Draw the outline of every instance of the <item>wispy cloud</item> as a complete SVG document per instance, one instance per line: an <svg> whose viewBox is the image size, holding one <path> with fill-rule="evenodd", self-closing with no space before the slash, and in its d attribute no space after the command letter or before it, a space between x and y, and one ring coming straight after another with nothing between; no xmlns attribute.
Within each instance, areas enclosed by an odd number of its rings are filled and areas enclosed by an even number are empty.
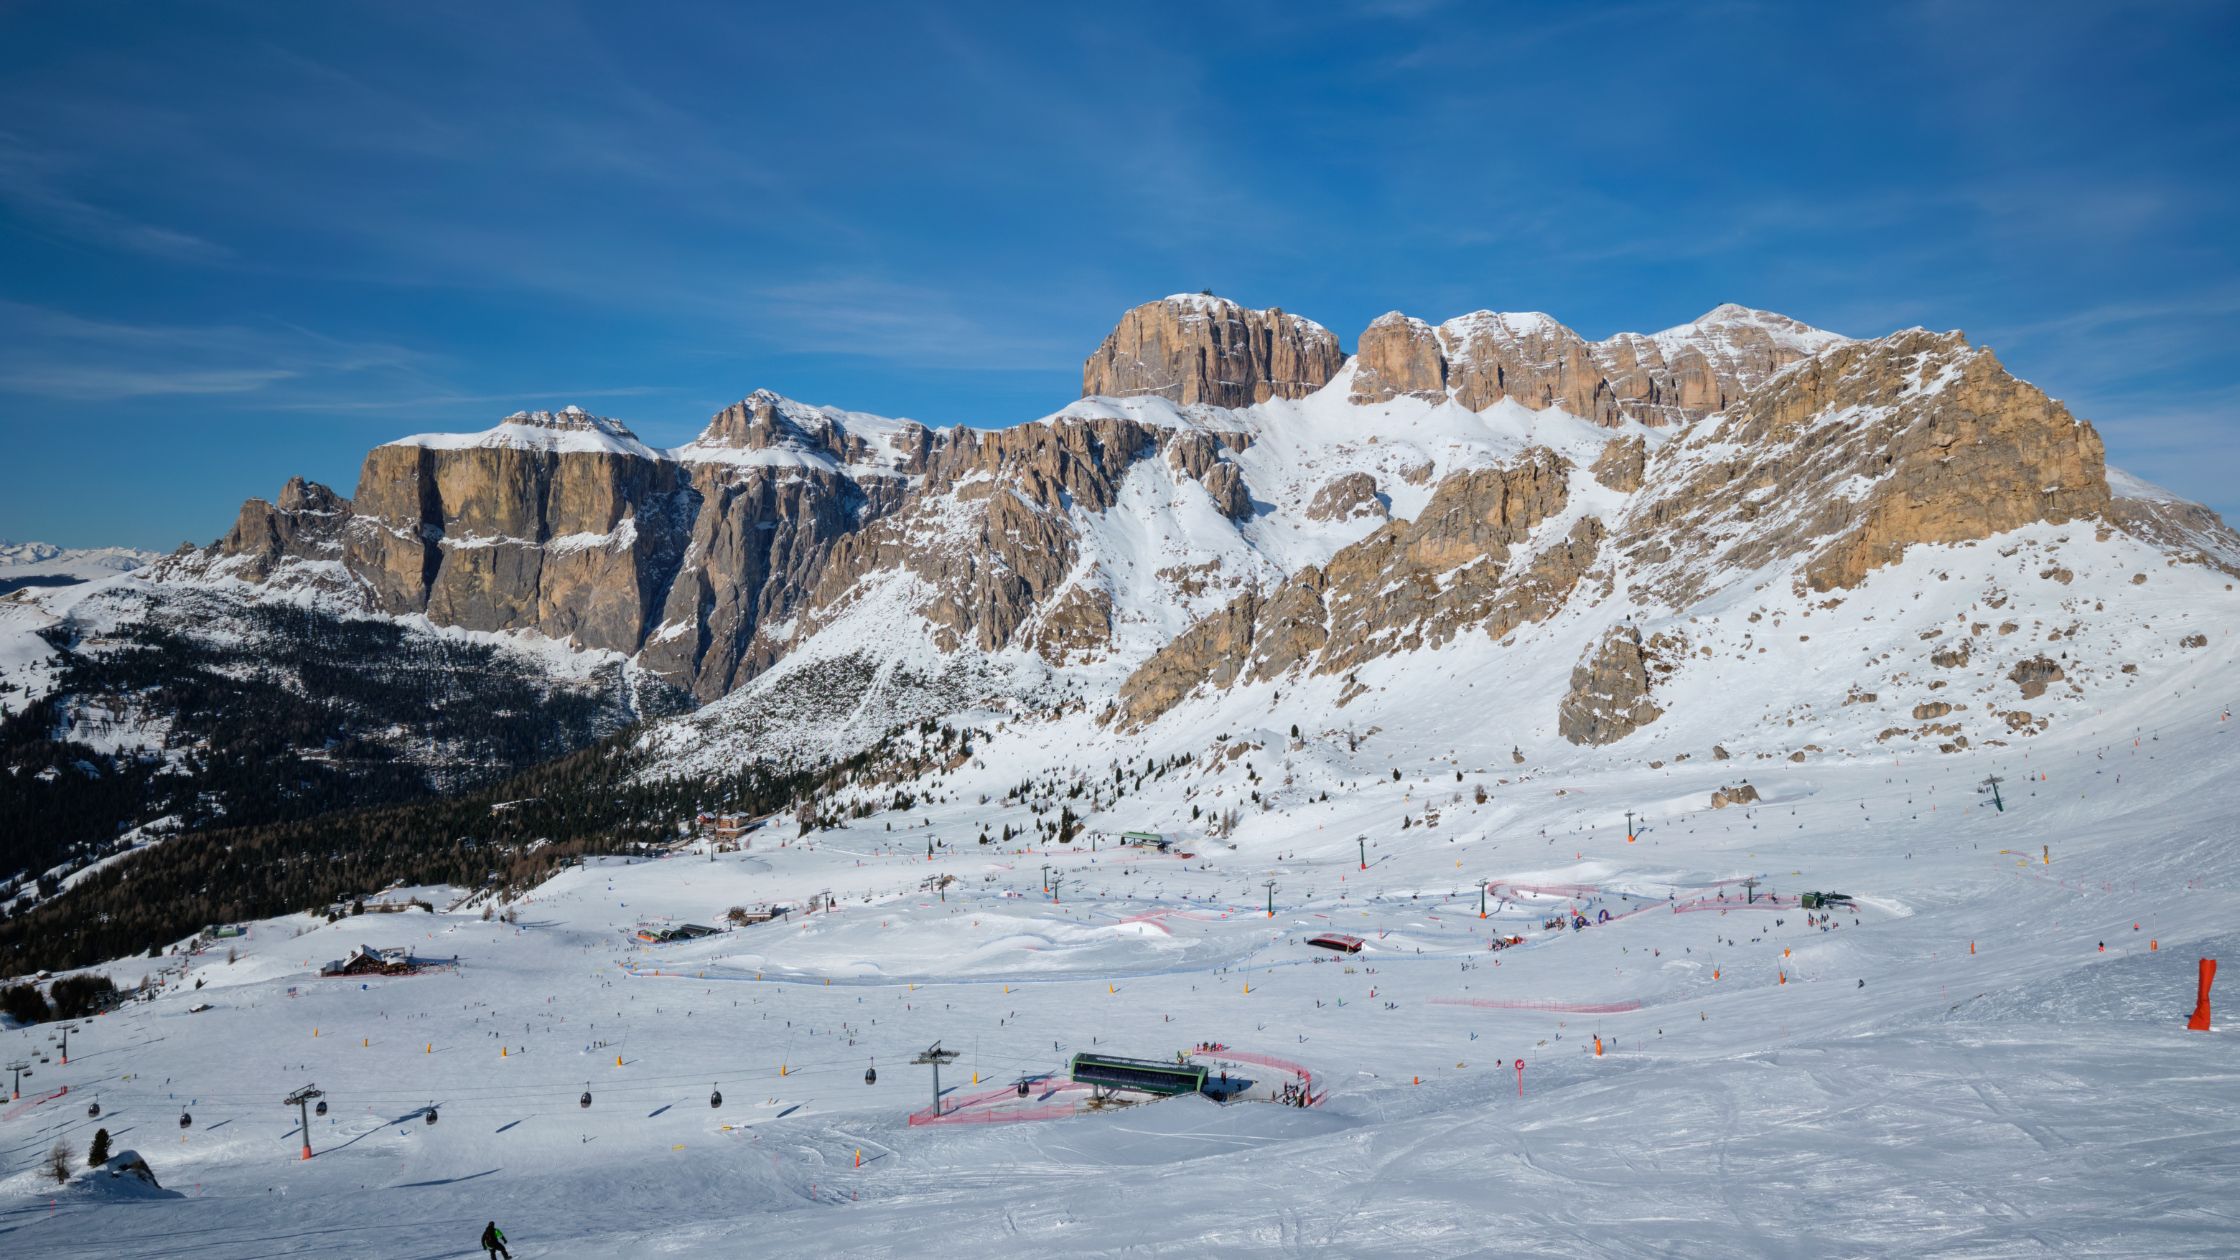
<svg viewBox="0 0 2240 1260"><path fill-rule="evenodd" d="M1046 369L1070 348L1058 339L1011 321L995 322L989 310L973 310L948 291L864 274L814 277L760 288L742 302L736 314L774 349L783 353L833 355L883 360L907 367L996 371Z"/></svg>
<svg viewBox="0 0 2240 1260"><path fill-rule="evenodd" d="M68 190L64 164L30 146L19 136L0 131L0 201L26 220L63 236L91 244L173 262L215 263L232 256L227 248L182 230L141 220L86 200Z"/></svg>
<svg viewBox="0 0 2240 1260"><path fill-rule="evenodd" d="M157 397L267 394L284 385L336 384L373 375L421 380L433 357L387 342L342 340L291 324L200 326L96 319L37 305L0 300L0 393L81 402Z"/></svg>

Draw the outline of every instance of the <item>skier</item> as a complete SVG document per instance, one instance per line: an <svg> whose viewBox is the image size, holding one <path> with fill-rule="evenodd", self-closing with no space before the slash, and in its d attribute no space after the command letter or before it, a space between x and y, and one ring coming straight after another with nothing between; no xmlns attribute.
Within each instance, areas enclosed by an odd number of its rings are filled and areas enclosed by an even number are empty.
<svg viewBox="0 0 2240 1260"><path fill-rule="evenodd" d="M487 1225L481 1236L480 1245L493 1260L500 1255L510 1260L510 1251L506 1248L505 1237L492 1220Z"/></svg>

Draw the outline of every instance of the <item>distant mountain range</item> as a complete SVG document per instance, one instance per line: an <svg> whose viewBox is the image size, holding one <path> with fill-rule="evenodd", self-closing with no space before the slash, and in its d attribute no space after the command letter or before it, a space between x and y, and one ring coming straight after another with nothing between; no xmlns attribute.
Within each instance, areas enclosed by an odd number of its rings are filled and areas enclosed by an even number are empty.
<svg viewBox="0 0 2240 1260"><path fill-rule="evenodd" d="M381 623L394 661L349 657L357 706L327 700L297 755L334 777L321 801L348 800L353 765L418 766L429 791L500 773L636 722L663 773L713 776L755 760L842 757L904 722L954 718L1066 730L1153 755L1265 725L1479 740L1519 758L1863 755L1898 744L1950 749L2024 740L2117 689L2145 686L2224 639L2240 538L2213 513L2107 467L2096 430L1958 333L1910 329L1860 340L1731 304L1670 330L1589 341L1545 314L1478 312L1434 324L1393 312L1369 324L1350 355L1322 324L1205 295L1177 295L1130 309L1084 364L1082 398L1011 428L937 428L751 392L687 445L665 451L582 409L517 412L483 433L413 435L372 450L351 496L302 479L246 505L223 539L152 562L144 553L54 553L24 560L106 580L0 602L0 707L47 704L57 765L134 755L191 779L210 724L170 697L223 693L224 671L265 670L269 707L316 694L345 626ZM554 740L483 741L465 716L374 696L422 696L464 647L506 673L509 721L539 723L542 703L570 706ZM1468 721L1424 699L1427 677L1478 695ZM142 665L128 674L91 666L130 649ZM99 825L145 825L142 808Z"/></svg>

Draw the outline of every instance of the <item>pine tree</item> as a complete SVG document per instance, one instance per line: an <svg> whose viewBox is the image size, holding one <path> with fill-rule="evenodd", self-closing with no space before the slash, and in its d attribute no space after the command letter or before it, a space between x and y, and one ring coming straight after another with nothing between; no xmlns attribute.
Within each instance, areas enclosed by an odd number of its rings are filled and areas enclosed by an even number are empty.
<svg viewBox="0 0 2240 1260"><path fill-rule="evenodd" d="M92 1139L87 1156L88 1168L99 1168L110 1159L111 1140L107 1128L99 1128Z"/></svg>

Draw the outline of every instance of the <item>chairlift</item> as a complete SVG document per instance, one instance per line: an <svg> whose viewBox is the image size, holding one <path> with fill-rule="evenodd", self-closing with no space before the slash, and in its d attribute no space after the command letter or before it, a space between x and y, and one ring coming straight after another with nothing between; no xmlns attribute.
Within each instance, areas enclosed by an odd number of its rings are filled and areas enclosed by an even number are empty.
<svg viewBox="0 0 2240 1260"><path fill-rule="evenodd" d="M579 1107L583 1109L588 1109L592 1104L592 1096L590 1091L586 1088L579 1098Z"/></svg>
<svg viewBox="0 0 2240 1260"><path fill-rule="evenodd" d="M88 1118L98 1118L101 1112L100 1104L96 1101L88 1105L87 1114Z"/></svg>
<svg viewBox="0 0 2240 1260"><path fill-rule="evenodd" d="M1027 1079L1023 1078L1017 1082L1016 1089L1018 1097L1025 1097L1029 1095L1030 1091L1030 1083Z"/></svg>
<svg viewBox="0 0 2240 1260"><path fill-rule="evenodd" d="M864 1075L864 1083L868 1086L875 1085L877 1078L877 1074L874 1066L868 1067Z"/></svg>
<svg viewBox="0 0 2240 1260"><path fill-rule="evenodd" d="M192 1123L192 1118L190 1114L183 1109L178 1122L180 1128L184 1130L190 1127Z"/></svg>
<svg viewBox="0 0 2240 1260"><path fill-rule="evenodd" d="M328 1104L323 1099L317 1102L315 1109L315 1114L322 1117L328 1114Z"/></svg>
<svg viewBox="0 0 2240 1260"><path fill-rule="evenodd" d="M425 1116L425 1120L426 1124L431 1126L437 1123L438 1119L438 1112L436 1106L432 1104L426 1109Z"/></svg>
<svg viewBox="0 0 2240 1260"><path fill-rule="evenodd" d="M720 1108L722 1104L723 1098L719 1088L712 1088L709 1104L712 1109Z"/></svg>

